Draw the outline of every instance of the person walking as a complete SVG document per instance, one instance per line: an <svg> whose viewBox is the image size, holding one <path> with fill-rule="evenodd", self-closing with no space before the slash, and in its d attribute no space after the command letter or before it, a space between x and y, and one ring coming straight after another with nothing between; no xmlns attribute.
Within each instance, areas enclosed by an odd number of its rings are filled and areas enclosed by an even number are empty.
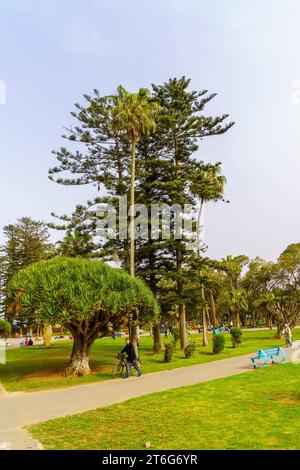
<svg viewBox="0 0 300 470"><path fill-rule="evenodd" d="M137 370L138 374L138 377L141 376L141 371L138 364L138 360L136 355L134 346L127 337L126 340L126 344L124 348L123 348L121 352L122 354L126 354L126 377L124 378L129 378L131 367L133 367Z"/></svg>

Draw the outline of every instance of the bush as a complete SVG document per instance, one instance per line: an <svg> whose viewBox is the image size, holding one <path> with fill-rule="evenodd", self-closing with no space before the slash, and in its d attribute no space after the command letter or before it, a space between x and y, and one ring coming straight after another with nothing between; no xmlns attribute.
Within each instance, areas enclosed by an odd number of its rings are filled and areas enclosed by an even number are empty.
<svg viewBox="0 0 300 470"><path fill-rule="evenodd" d="M173 358L173 354L175 347L175 343L173 340L172 342L166 343L165 346L164 361L165 363L169 363L171 362Z"/></svg>
<svg viewBox="0 0 300 470"><path fill-rule="evenodd" d="M174 341L175 346L176 348L176 343L177 343L180 337L180 332L178 327L174 327L173 329L172 327L172 333Z"/></svg>
<svg viewBox="0 0 300 470"><path fill-rule="evenodd" d="M242 331L241 329L237 327L234 327L230 329L231 338L232 344L234 348L238 347L238 346L242 341Z"/></svg>
<svg viewBox="0 0 300 470"><path fill-rule="evenodd" d="M213 353L216 354L217 354L223 351L225 344L225 337L221 334L216 334L214 335L213 336Z"/></svg>
<svg viewBox="0 0 300 470"><path fill-rule="evenodd" d="M191 358L193 355L195 351L196 345L194 341L190 341L188 345L186 347L184 351L185 351L185 357L187 358Z"/></svg>
<svg viewBox="0 0 300 470"><path fill-rule="evenodd" d="M0 319L0 337L2 336L6 337L5 338L9 336L11 332L11 327L10 323L4 320L5 319Z"/></svg>

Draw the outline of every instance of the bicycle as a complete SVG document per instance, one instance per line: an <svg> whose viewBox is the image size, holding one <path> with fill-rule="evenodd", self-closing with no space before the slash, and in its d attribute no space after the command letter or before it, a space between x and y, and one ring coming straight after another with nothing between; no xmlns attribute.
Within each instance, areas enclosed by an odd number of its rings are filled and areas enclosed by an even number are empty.
<svg viewBox="0 0 300 470"><path fill-rule="evenodd" d="M113 378L117 378L117 377L121 378L125 376L126 368L126 354L118 352L117 357L119 360L119 362L113 365L112 370L112 376ZM141 361L138 359L136 362L136 363L140 369L141 366Z"/></svg>
<svg viewBox="0 0 300 470"><path fill-rule="evenodd" d="M124 371L126 371L126 355L123 353L118 352L117 357L119 360L119 362L113 365L112 370L112 377L114 378L119 377L123 377L124 375Z"/></svg>

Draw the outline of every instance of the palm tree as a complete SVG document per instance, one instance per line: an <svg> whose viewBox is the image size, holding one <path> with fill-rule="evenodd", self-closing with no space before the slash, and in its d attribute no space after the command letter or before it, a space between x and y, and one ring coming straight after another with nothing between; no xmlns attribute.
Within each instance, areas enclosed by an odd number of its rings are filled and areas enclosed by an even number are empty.
<svg viewBox="0 0 300 470"><path fill-rule="evenodd" d="M197 221L197 239L198 257L200 258L204 243L203 237L204 233L204 225L203 220L205 203L209 201L216 201L223 198L224 190L224 186L226 179L221 173L221 163L217 163L214 165L210 164L204 165L201 163L194 175L193 181L190 187L191 193L199 198L199 207ZM207 314L205 305L206 305L204 289L204 285L201 288L201 293L204 307L202 312L203 322L203 346L207 346L208 342L206 330L206 316ZM202 275L199 272L199 277Z"/></svg>
<svg viewBox="0 0 300 470"><path fill-rule="evenodd" d="M209 201L216 201L223 199L224 191L224 186L226 182L226 178L221 173L221 163L200 165L195 173L193 181L190 188L192 194L199 198L199 207L197 221L197 234L198 248L199 256L203 245L203 237L204 223L203 225L204 209L205 204Z"/></svg>
<svg viewBox="0 0 300 470"><path fill-rule="evenodd" d="M113 106L112 113L115 126L131 144L131 166L130 189L130 275L135 276L135 246L134 237L135 233L134 226L135 183L136 151L136 144L141 138L148 135L155 130L156 126L155 119L159 109L158 103L151 101L149 90L141 88L138 93L132 93L128 91L123 87L119 85L117 95L113 97Z"/></svg>
<svg viewBox="0 0 300 470"><path fill-rule="evenodd" d="M242 312L246 312L248 308L247 296L245 291L240 289L234 289L228 292L229 296L228 301L229 311L233 314L234 318L234 324L236 327L240 327L240 313Z"/></svg>
<svg viewBox="0 0 300 470"><path fill-rule="evenodd" d="M117 95L112 97L112 118L113 125L117 131L121 133L126 140L130 142L131 148L130 195L130 208L129 212L130 222L130 275L135 277L135 229L134 224L135 206L135 181L136 159L136 145L139 140L155 131L156 127L155 119L160 108L158 104L151 99L149 90L141 88L138 93L132 93L128 91L123 87L119 85ZM129 326L130 339L134 346L137 354L138 323L136 322Z"/></svg>

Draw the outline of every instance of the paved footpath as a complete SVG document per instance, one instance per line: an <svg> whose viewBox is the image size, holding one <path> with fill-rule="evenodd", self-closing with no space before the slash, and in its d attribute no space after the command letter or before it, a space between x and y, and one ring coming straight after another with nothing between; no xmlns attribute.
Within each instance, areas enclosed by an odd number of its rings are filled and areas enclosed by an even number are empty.
<svg viewBox="0 0 300 470"><path fill-rule="evenodd" d="M122 402L129 399L152 393L180 387L187 386L220 378L240 374L253 370L250 359L253 354L243 356L169 370L143 375L139 378L135 377L128 379L117 379L67 388L36 392L24 393L25 392L6 393L4 389L0 386L0 449L14 450L31 449L42 449L42 447L23 427L56 418L83 412ZM291 352L287 349L287 360L289 360Z"/></svg>

